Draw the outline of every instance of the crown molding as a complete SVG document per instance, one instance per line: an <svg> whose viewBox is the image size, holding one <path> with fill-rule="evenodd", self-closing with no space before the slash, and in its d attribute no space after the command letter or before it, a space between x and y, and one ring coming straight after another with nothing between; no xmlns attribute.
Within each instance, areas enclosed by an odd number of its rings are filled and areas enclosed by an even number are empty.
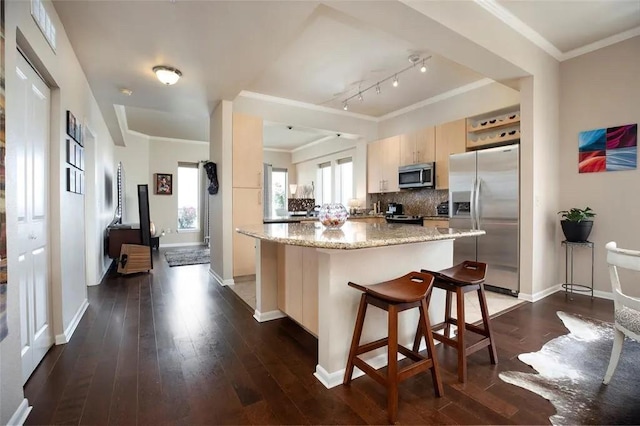
<svg viewBox="0 0 640 426"><path fill-rule="evenodd" d="M495 0L474 0L474 2L486 10L527 39L560 62L580 56L591 52L620 42L636 36L640 35L640 27L634 28L566 52L561 51L545 38L501 5Z"/></svg>
<svg viewBox="0 0 640 426"><path fill-rule="evenodd" d="M474 0L477 4L489 12L510 27L557 60L560 61L562 57L563 53L545 38L501 5L495 0Z"/></svg>
<svg viewBox="0 0 640 426"><path fill-rule="evenodd" d="M263 151L275 152L282 153L290 153L293 151L287 149L279 148L263 147Z"/></svg>
<svg viewBox="0 0 640 426"><path fill-rule="evenodd" d="M564 53L562 56L562 61L574 58L597 50L629 39L640 35L640 27L636 27L623 32L589 44Z"/></svg>
<svg viewBox="0 0 640 426"><path fill-rule="evenodd" d="M459 87L424 100L384 115L378 118L382 121L402 115L421 108L459 95L470 91L475 90L495 82L495 81L489 78L483 78L472 83Z"/></svg>
<svg viewBox="0 0 640 426"><path fill-rule="evenodd" d="M298 152L330 140L335 139L338 137L332 135L328 135L308 143L302 146L296 148L290 151L292 153Z"/></svg>
<svg viewBox="0 0 640 426"><path fill-rule="evenodd" d="M186 143L194 144L209 145L209 141L194 140L175 138L155 136L151 135L147 135L150 141L154 140L159 141ZM143 134L138 132L136 132L141 135ZM135 131L131 131L129 132L133 132Z"/></svg>
<svg viewBox="0 0 640 426"><path fill-rule="evenodd" d="M322 112L345 116L374 122L378 122L378 118L367 115L332 108L299 101L268 95L242 90L237 97L242 97L259 100L297 107Z"/></svg>

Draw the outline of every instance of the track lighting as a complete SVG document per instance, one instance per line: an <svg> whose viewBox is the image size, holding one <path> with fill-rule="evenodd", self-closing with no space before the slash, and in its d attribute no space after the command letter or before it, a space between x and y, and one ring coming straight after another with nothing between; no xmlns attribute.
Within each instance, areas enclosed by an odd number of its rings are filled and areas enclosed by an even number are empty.
<svg viewBox="0 0 640 426"><path fill-rule="evenodd" d="M392 87L399 87L399 75L415 67L421 62L420 70L422 74L428 71L427 62L431 57L422 58L416 54L411 54L408 59L411 65L363 89L359 85L358 92L351 96L343 100L343 110L348 111L348 102L353 99L357 98L360 102L364 102L364 93L373 88L375 88L376 95L381 93L381 84L390 80L392 80Z"/></svg>

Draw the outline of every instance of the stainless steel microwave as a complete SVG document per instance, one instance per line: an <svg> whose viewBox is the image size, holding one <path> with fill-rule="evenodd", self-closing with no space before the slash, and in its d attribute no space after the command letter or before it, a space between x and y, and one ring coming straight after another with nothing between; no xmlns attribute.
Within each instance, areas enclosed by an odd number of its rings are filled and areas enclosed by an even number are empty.
<svg viewBox="0 0 640 426"><path fill-rule="evenodd" d="M399 167L399 189L424 188L435 188L435 163L431 162L432 163L425 163L409 165Z"/></svg>

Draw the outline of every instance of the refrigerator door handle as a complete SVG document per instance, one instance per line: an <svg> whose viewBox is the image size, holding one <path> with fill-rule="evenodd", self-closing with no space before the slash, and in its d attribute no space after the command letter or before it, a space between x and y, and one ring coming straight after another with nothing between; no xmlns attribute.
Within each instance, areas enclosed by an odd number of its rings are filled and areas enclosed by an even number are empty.
<svg viewBox="0 0 640 426"><path fill-rule="evenodd" d="M472 229L478 229L477 226L476 218L475 205L476 188L477 182L477 178L474 178L472 185L470 199L470 215L471 219Z"/></svg>
<svg viewBox="0 0 640 426"><path fill-rule="evenodd" d="M477 229L481 229L480 219L479 204L480 194L481 182L481 178L476 178L476 182L475 183L476 187L474 193L475 191L475 202L474 200L475 207L474 205L475 219Z"/></svg>

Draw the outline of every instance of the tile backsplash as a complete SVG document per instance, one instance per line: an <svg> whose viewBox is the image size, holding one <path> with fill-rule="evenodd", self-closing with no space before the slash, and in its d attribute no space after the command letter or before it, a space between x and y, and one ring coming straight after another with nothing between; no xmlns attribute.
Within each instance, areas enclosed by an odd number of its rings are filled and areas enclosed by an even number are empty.
<svg viewBox="0 0 640 426"><path fill-rule="evenodd" d="M393 202L403 204L403 213L409 215L416 215L433 216L437 215L437 205L442 202L448 200L448 190L420 189L391 193L371 194L371 203L370 210L373 203L380 201L382 211L386 212L388 203Z"/></svg>

